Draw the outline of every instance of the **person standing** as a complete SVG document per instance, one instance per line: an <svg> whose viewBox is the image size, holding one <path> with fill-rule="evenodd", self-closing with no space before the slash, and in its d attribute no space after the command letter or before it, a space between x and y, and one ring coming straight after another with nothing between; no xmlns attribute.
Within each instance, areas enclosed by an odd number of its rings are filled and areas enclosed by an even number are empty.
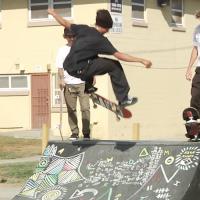
<svg viewBox="0 0 200 200"><path fill-rule="evenodd" d="M146 68L150 68L152 64L151 61L142 58L138 58L118 51L104 35L113 26L113 21L111 16L108 10L104 9L98 10L96 14L96 28L81 24L72 24L67 20L63 18L59 15L52 9L48 9L48 13L54 17L60 25L70 29L75 33L76 39L69 54L66 58L64 62L64 67L70 75L80 78L90 84L91 88L92 88L93 77L96 75L102 75L108 73L110 77L114 93L119 104L119 105L124 107L133 104L137 102L137 97L132 96L132 98L128 95L130 88L124 72L122 67L119 61L107 58L99 57L99 54L112 55L116 58L123 61L130 62L137 62L143 64Z"/></svg>
<svg viewBox="0 0 200 200"><path fill-rule="evenodd" d="M187 68L186 75L186 79L190 81L192 80L191 93L191 95L190 106L196 108L200 113L200 23L195 29L193 35L193 46L190 58L189 64ZM193 64L194 66L195 61L197 61L196 66L195 75L193 76L192 70ZM198 11L195 15L197 19L200 19L200 11Z"/></svg>
<svg viewBox="0 0 200 200"><path fill-rule="evenodd" d="M67 44L59 49L57 54L56 61L56 65L58 69L59 85L60 89L63 90L64 88L64 96L67 108L68 114L68 122L72 133L69 139L71 140L75 140L79 138L79 131L77 115L77 99L79 99L80 106L82 117L82 128L83 138L86 139L90 139L90 112L89 95L84 92L85 90L85 82L78 78L69 75L65 69L64 71L63 64L63 63L66 57L69 53L73 42L74 40L74 34L69 29L65 28L64 31L63 37L67 40Z"/></svg>

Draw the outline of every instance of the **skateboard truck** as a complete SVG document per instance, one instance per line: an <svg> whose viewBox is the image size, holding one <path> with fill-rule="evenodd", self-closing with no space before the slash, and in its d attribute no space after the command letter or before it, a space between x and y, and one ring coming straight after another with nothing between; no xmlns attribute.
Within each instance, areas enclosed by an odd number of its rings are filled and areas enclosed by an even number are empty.
<svg viewBox="0 0 200 200"><path fill-rule="evenodd" d="M121 119L118 113L120 112L120 109L114 104L112 104L112 110L115 111L116 120L118 121L122 120Z"/></svg>

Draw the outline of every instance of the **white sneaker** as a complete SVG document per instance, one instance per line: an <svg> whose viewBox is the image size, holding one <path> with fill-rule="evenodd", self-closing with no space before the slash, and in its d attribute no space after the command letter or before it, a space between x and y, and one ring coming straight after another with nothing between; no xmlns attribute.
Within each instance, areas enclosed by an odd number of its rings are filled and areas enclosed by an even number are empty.
<svg viewBox="0 0 200 200"><path fill-rule="evenodd" d="M128 97L127 99L122 102L119 102L119 105L123 107L129 106L134 104L137 103L138 99L137 97Z"/></svg>

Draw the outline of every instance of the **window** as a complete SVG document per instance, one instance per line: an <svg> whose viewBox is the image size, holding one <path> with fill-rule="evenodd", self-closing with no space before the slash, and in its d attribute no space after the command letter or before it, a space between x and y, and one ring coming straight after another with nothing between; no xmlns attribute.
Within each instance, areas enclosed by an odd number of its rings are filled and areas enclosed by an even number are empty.
<svg viewBox="0 0 200 200"><path fill-rule="evenodd" d="M49 8L54 8L58 14L64 17L71 17L71 0L29 0L29 20L32 21L50 20L54 19L51 17L53 16L48 15L47 10Z"/></svg>
<svg viewBox="0 0 200 200"><path fill-rule="evenodd" d="M145 0L132 0L132 18L136 20L143 20L144 22L144 18L145 4Z"/></svg>
<svg viewBox="0 0 200 200"><path fill-rule="evenodd" d="M2 95L2 92L23 92L21 91L28 92L29 90L29 76L25 75L0 75L0 92Z"/></svg>
<svg viewBox="0 0 200 200"><path fill-rule="evenodd" d="M179 26L183 26L183 0L171 0L171 7L172 21L172 25Z"/></svg>

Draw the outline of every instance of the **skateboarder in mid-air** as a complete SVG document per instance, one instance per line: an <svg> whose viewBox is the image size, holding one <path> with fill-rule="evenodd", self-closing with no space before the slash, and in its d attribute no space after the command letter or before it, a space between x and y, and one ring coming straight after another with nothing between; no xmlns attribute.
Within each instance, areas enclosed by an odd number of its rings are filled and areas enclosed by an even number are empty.
<svg viewBox="0 0 200 200"><path fill-rule="evenodd" d="M118 59L123 61L130 62L137 62L143 64L146 68L150 68L152 64L151 61L141 58L134 57L130 55L119 52L104 35L113 26L113 22L110 14L108 10L102 9L97 11L96 16L96 22L95 27L90 27L86 25L82 25L72 24L67 20L58 15L53 9L49 9L48 13L52 15L60 25L61 25L72 30L75 34L76 39L71 48L71 50L64 62L64 69L71 75L86 81L86 92L91 93L95 91L95 89L92 84L93 82L93 77L96 75L102 75L108 73L110 76L113 89L116 97L118 101L120 106L126 106L131 105L137 102L137 97L129 97L128 94L130 89L125 75L122 67L119 61L111 59L99 57L97 56L100 54L112 55Z"/></svg>

